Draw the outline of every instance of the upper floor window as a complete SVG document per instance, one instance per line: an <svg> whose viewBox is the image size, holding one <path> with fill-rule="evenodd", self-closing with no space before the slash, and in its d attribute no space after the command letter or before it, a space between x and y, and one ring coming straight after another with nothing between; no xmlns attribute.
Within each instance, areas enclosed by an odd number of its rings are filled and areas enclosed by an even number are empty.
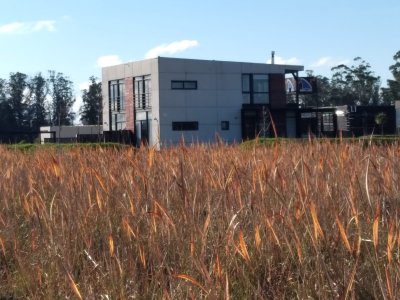
<svg viewBox="0 0 400 300"><path fill-rule="evenodd" d="M187 122L183 121L185 122L172 122L172 130L175 131L197 131L199 127L198 121L191 121Z"/></svg>
<svg viewBox="0 0 400 300"><path fill-rule="evenodd" d="M151 78L150 74L145 76L134 77L134 90L135 108L140 109L147 109L151 107Z"/></svg>
<svg viewBox="0 0 400 300"><path fill-rule="evenodd" d="M109 81L109 102L111 111L121 111L125 110L124 87L124 81L122 80L112 80L114 81Z"/></svg>
<svg viewBox="0 0 400 300"><path fill-rule="evenodd" d="M197 81L181 80L180 81L176 80L172 80L171 83L171 89L181 89L192 90L197 89Z"/></svg>
<svg viewBox="0 0 400 300"><path fill-rule="evenodd" d="M255 104L269 104L269 79L268 74L242 74L242 94L244 103Z"/></svg>

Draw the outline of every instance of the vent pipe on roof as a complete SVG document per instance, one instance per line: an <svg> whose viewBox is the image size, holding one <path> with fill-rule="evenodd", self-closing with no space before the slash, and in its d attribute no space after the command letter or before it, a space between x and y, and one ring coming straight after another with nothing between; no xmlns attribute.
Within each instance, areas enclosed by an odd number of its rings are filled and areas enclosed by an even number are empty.
<svg viewBox="0 0 400 300"><path fill-rule="evenodd" d="M275 62L275 51L272 51L271 54L271 64L274 64Z"/></svg>

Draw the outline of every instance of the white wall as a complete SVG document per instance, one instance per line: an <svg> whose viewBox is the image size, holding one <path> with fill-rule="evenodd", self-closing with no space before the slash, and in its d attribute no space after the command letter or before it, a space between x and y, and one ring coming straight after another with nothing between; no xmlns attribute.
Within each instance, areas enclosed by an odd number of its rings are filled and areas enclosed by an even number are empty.
<svg viewBox="0 0 400 300"><path fill-rule="evenodd" d="M290 66L232 62L163 58L159 58L160 120L161 140L166 144L177 144L183 138L188 142L214 142L216 134L229 143L241 141L241 110L243 102L242 97L242 73L279 73L284 74L287 68L302 70L301 66ZM199 131L172 131L172 125L173 121L199 121ZM197 90L171 90L171 80L197 80ZM229 130L221 131L221 121L229 121Z"/></svg>
<svg viewBox="0 0 400 300"><path fill-rule="evenodd" d="M284 74L287 69L302 71L302 66L273 65L269 64L232 62L168 58L158 57L158 58L128 63L102 69L103 97L103 119L106 123L108 119L108 81L129 78L151 74L151 94L152 106L151 135L150 146L158 143L158 136L165 144L178 143L183 136L186 141L214 142L216 134L228 142L241 141L241 125L242 89L241 77L243 73L277 73ZM173 121L199 121L199 131L172 131L172 125ZM197 80L198 90L171 90L171 80ZM221 131L221 121L229 121L229 130ZM104 130L109 130L109 124L103 123Z"/></svg>

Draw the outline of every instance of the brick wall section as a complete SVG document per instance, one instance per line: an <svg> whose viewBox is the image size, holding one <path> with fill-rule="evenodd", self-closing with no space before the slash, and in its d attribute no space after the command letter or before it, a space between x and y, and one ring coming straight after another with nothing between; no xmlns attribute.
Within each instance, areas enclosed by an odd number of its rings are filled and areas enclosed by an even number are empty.
<svg viewBox="0 0 400 300"><path fill-rule="evenodd" d="M126 129L131 131L134 132L134 122L135 124L134 115L134 95L133 82L133 78L125 78L125 83L124 81L125 87L125 99L126 119Z"/></svg>
<svg viewBox="0 0 400 300"><path fill-rule="evenodd" d="M286 102L285 81L285 76L282 74L269 74L270 96L270 105L272 109L285 108L286 106Z"/></svg>

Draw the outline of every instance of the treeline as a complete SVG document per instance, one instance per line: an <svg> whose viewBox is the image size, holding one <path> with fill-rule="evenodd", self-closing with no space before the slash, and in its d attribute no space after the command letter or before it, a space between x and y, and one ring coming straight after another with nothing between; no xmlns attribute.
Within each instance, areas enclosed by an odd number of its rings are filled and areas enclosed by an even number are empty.
<svg viewBox="0 0 400 300"><path fill-rule="evenodd" d="M75 96L73 82L61 72L49 71L46 78L41 72L31 77L21 72L11 73L8 80L0 79L0 131L7 132L14 132L18 131L23 132L39 132L40 126L53 125L72 125L77 116L72 108L75 101ZM82 94L83 104L79 112L82 123L87 124L98 124L101 120L101 83L97 82L95 77L90 77L90 84L88 89L83 90Z"/></svg>
<svg viewBox="0 0 400 300"><path fill-rule="evenodd" d="M381 81L380 77L375 75L371 68L370 64L358 56L353 60L353 64L349 66L342 64L332 68L332 77L328 78L320 75L316 76L318 91L317 95L305 95L301 97L301 104L305 106L326 106L349 105L390 105L396 100L400 100L400 50L393 57L395 62L389 68L394 78L387 81L387 88L381 88ZM313 71L306 71L308 76L313 76Z"/></svg>

